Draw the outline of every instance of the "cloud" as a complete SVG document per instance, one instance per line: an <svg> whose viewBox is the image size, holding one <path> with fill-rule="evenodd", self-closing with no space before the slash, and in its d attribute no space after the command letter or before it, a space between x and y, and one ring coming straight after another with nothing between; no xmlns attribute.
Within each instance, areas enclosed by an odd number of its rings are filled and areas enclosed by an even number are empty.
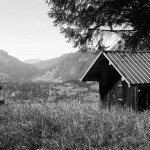
<svg viewBox="0 0 150 150"><path fill-rule="evenodd" d="M13 47L30 47L37 46L41 45L37 42L33 42L35 43L22 43L14 44Z"/></svg>

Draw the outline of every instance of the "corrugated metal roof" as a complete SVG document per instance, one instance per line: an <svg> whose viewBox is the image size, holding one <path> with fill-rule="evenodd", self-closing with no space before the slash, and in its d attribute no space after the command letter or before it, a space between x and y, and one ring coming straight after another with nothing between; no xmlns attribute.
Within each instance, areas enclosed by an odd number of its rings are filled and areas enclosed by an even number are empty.
<svg viewBox="0 0 150 150"><path fill-rule="evenodd" d="M131 84L146 84L150 83L150 52L138 52L114 51L105 51L103 54L115 68L117 68L121 75Z"/></svg>
<svg viewBox="0 0 150 150"><path fill-rule="evenodd" d="M105 51L100 53L92 64L86 72L81 79L81 81L91 81L91 78L93 78L92 82L94 80L93 71L93 69L95 69L94 71L102 68L98 68L96 67L97 62L100 66L101 62L101 59L103 59L103 55L109 62L109 64L111 64L117 71L128 84L150 84L150 51L144 52L136 52L118 51Z"/></svg>

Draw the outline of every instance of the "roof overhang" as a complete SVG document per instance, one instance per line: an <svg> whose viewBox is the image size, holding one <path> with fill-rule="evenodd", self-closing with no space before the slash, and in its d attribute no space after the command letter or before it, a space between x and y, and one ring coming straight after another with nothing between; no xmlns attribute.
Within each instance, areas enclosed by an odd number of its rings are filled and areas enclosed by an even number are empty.
<svg viewBox="0 0 150 150"><path fill-rule="evenodd" d="M89 76L93 73L93 71L96 67L97 64L100 59L101 56L103 52L100 52L96 58L93 62L88 69L81 78L80 81L86 82L87 81L98 81L98 77L94 77L93 75L93 77Z"/></svg>
<svg viewBox="0 0 150 150"><path fill-rule="evenodd" d="M81 81L99 81L99 73L103 73L103 69L104 71L106 66L107 68L108 69L112 69L112 67L118 72L121 77L121 79L127 83L130 88L131 85L138 86L149 85L150 83L150 51L144 52L136 52L118 51L102 51L104 52L100 52L99 54L88 69L85 73L80 80ZM107 66L105 65L106 63L107 65Z"/></svg>
<svg viewBox="0 0 150 150"><path fill-rule="evenodd" d="M109 65L112 65L121 76L121 80L123 81L127 81L126 82L130 88L130 86L131 86L129 81L127 79L121 72L114 64L104 52L103 54L107 59L109 61Z"/></svg>
<svg viewBox="0 0 150 150"><path fill-rule="evenodd" d="M85 73L81 78L80 81L86 82L87 81L99 81L99 77L97 76L93 76L97 74L95 73L99 71L97 70L101 70L103 68L99 67L103 59L104 58L105 58L109 61L109 65L112 65L121 76L122 81L126 81L129 87L130 87L130 83L129 82L126 78L117 68L113 63L107 56L105 53L106 52L100 52L99 54L93 62Z"/></svg>

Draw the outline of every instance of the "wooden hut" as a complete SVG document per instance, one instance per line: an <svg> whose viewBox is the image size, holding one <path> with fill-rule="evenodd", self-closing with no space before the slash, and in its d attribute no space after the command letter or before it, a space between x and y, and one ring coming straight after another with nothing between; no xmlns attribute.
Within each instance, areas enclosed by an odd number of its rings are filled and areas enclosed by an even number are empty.
<svg viewBox="0 0 150 150"><path fill-rule="evenodd" d="M149 109L150 107L150 52L137 52L117 51L104 51L99 54L95 60L81 79L81 81L98 81L99 85L100 99L103 105L109 107L115 104L119 104L124 106L131 107L135 110L142 110Z"/></svg>

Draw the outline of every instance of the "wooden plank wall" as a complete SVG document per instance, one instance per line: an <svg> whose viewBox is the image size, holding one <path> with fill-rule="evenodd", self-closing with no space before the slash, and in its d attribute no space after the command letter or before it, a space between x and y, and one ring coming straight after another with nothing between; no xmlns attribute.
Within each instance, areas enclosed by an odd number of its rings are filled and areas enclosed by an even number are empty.
<svg viewBox="0 0 150 150"><path fill-rule="evenodd" d="M138 92L137 94L138 90L138 87L134 86L128 87L127 83L124 81L119 80L114 87L110 90L106 96L102 99L101 100L103 107L111 108L111 107L115 105L119 105L125 108L137 110L138 108Z"/></svg>

